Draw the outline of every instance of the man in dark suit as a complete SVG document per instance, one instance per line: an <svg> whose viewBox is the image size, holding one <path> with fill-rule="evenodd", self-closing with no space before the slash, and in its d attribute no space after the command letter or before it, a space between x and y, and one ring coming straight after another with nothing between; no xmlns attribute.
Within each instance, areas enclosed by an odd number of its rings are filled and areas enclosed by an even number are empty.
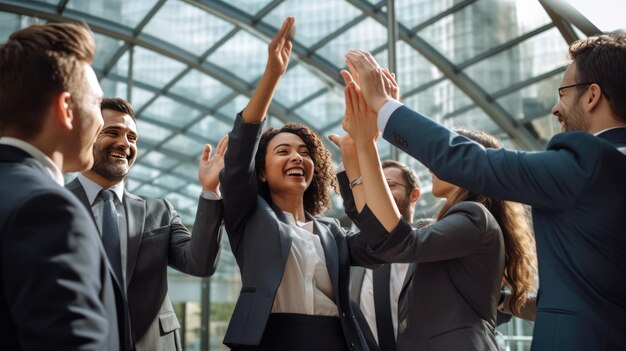
<svg viewBox="0 0 626 351"><path fill-rule="evenodd" d="M378 114L378 125L384 138L422 162L441 179L491 197L522 202L532 206L538 255L540 288L537 300L532 350L626 350L626 284L622 278L626 266L626 215L626 188L623 183L626 178L626 34L610 34L586 39L573 43L568 50L572 61L565 72L559 92L560 99L552 111L561 124L564 132L553 137L545 152L524 152L486 149L437 123L389 98L386 91L395 89L395 83L376 63L370 53L352 49L347 56L353 71L359 77L362 96L373 111Z"/></svg>
<svg viewBox="0 0 626 351"><path fill-rule="evenodd" d="M397 323L398 299L410 264L404 263L385 264L376 270L366 269L362 267L355 266L351 268L350 277L350 297L358 303L382 351L395 350L395 342L397 334ZM409 223L413 222L416 203L420 195L419 181L414 171L401 162L389 160L382 163L383 171L393 197L403 218ZM339 174L342 194L350 191L345 171Z"/></svg>
<svg viewBox="0 0 626 351"><path fill-rule="evenodd" d="M5 350L120 350L114 294L106 257L89 214L71 193L63 188L62 172L81 171L90 168L93 162L92 148L95 138L102 126L102 119L99 108L102 92L90 63L94 60L95 44L89 28L71 24L32 25L16 32L0 48L0 259L0 336Z"/></svg>
<svg viewBox="0 0 626 351"><path fill-rule="evenodd" d="M221 142L214 157L210 158L211 148L207 143L199 164L199 178L204 191L200 197L192 236L172 206L166 199L143 198L130 193L124 189L124 180L136 158L138 136L132 105L120 98L105 98L101 106L104 119L104 126L97 139L94 148L94 164L91 170L84 172L71 182L67 186L92 213L113 267L112 272L121 295L118 301L127 312L124 330L129 348L140 351L182 350L179 332L180 326L167 293L167 269L168 265L182 272L196 276L207 277L214 273L218 261L221 236L219 231L222 219L222 203L219 199L219 172L223 166L223 157L226 145L225 139ZM115 213L116 217L111 225L107 220L108 212ZM114 234L109 234L111 226L117 227Z"/></svg>

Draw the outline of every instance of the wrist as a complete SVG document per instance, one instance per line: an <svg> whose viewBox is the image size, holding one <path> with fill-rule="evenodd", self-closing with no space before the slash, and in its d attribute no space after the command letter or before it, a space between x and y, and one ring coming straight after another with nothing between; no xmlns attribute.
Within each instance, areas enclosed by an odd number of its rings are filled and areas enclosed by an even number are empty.
<svg viewBox="0 0 626 351"><path fill-rule="evenodd" d="M360 176L350 181L350 189L354 188L355 186L360 185L363 183L363 179L362 176Z"/></svg>
<svg viewBox="0 0 626 351"><path fill-rule="evenodd" d="M391 99L385 96L386 97L379 97L373 102L372 106L370 106L375 113L377 114L384 105L391 100Z"/></svg>

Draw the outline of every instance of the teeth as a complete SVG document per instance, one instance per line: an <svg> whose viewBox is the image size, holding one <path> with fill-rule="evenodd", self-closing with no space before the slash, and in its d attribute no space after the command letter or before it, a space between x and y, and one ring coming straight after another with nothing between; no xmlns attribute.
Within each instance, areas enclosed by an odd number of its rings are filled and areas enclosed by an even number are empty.
<svg viewBox="0 0 626 351"><path fill-rule="evenodd" d="M288 171L287 170L287 175L292 176L304 176L304 172L303 170L293 169Z"/></svg>

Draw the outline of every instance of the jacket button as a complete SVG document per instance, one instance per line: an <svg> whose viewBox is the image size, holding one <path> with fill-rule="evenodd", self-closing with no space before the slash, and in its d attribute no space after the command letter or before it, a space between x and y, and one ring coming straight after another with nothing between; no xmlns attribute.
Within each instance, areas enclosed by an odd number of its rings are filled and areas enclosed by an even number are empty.
<svg viewBox="0 0 626 351"><path fill-rule="evenodd" d="M353 351L351 350L356 350L356 347L354 342L353 341L350 345L350 350Z"/></svg>

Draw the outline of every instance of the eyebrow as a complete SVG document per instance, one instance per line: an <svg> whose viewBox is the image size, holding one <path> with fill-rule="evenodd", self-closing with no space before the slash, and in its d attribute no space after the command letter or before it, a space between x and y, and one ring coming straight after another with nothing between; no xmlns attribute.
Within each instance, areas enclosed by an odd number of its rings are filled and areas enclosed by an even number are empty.
<svg viewBox="0 0 626 351"><path fill-rule="evenodd" d="M280 147L289 147L292 145L287 143L283 143L274 147L273 150L275 150ZM308 149L309 148L305 145L307 144L301 144L297 145L298 148L302 148L303 147Z"/></svg>
<svg viewBox="0 0 626 351"><path fill-rule="evenodd" d="M138 134L129 128L125 128L120 126L112 125L114 126L108 126L102 129L102 131L113 129L116 130L122 130L126 129L128 130L128 134L132 135L136 137L138 136Z"/></svg>

